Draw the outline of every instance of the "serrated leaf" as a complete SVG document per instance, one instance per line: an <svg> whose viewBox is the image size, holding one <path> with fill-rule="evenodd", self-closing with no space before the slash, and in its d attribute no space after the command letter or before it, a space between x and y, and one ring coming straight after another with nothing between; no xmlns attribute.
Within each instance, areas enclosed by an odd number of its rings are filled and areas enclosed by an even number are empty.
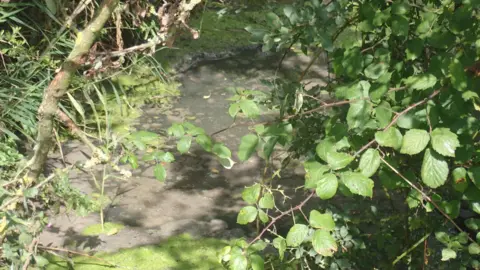
<svg viewBox="0 0 480 270"><path fill-rule="evenodd" d="M390 147L395 149L399 149L401 147L402 143L403 137L401 133L398 129L394 127L391 127L384 131L379 131L375 133L375 139L379 145L386 147Z"/></svg>
<svg viewBox="0 0 480 270"><path fill-rule="evenodd" d="M285 239L284 239L280 237L276 237L272 242L274 247L278 249L280 260L283 260L285 251L286 251L287 245Z"/></svg>
<svg viewBox="0 0 480 270"><path fill-rule="evenodd" d="M255 102L251 100L242 100L238 103L240 107L240 108L245 116L249 118L253 118L257 117L260 113L260 110Z"/></svg>
<svg viewBox="0 0 480 270"><path fill-rule="evenodd" d="M375 174L379 167L381 162L380 155L378 151L374 149L370 148L370 149L366 150L362 156L359 163L359 168L362 174L366 176L366 177L370 177Z"/></svg>
<svg viewBox="0 0 480 270"><path fill-rule="evenodd" d="M262 257L256 254L252 254L254 255L250 255L250 261L252 269L253 270L264 270L264 261Z"/></svg>
<svg viewBox="0 0 480 270"><path fill-rule="evenodd" d="M181 153L183 154L188 152L190 148L191 144L192 138L191 136L183 136L177 143L177 150Z"/></svg>
<svg viewBox="0 0 480 270"><path fill-rule="evenodd" d="M274 198L272 194L271 193L267 193L262 196L262 197L259 201L259 207L266 209L272 209L274 206Z"/></svg>
<svg viewBox="0 0 480 270"><path fill-rule="evenodd" d="M428 89L434 86L437 82L437 78L432 74L420 74L422 75L417 75L411 76L405 79L404 83L411 88L417 90L423 90Z"/></svg>
<svg viewBox="0 0 480 270"><path fill-rule="evenodd" d="M319 177L318 178L316 182L315 180L316 186L316 193L322 200L326 200L331 198L334 197L337 191L338 187L338 182L337 177L333 174L326 174Z"/></svg>
<svg viewBox="0 0 480 270"><path fill-rule="evenodd" d="M334 170L338 170L344 168L350 164L354 159L352 155L345 153L331 151L327 153L327 162L331 169Z"/></svg>
<svg viewBox="0 0 480 270"><path fill-rule="evenodd" d="M165 180L166 176L166 171L164 167L161 164L157 164L154 168L154 175L157 180L163 182Z"/></svg>
<svg viewBox="0 0 480 270"><path fill-rule="evenodd" d="M428 186L432 188L436 188L444 184L448 177L449 171L448 164L443 157L431 149L427 149L424 156L421 169L421 177L423 182Z"/></svg>
<svg viewBox="0 0 480 270"><path fill-rule="evenodd" d="M260 196L261 190L261 185L257 183L249 187L246 187L242 192L242 199L246 202L250 204L256 204Z"/></svg>
<svg viewBox="0 0 480 270"><path fill-rule="evenodd" d="M308 234L308 226L301 224L294 224L290 229L287 235L286 240L287 245L293 247L297 247L301 245L307 236Z"/></svg>
<svg viewBox="0 0 480 270"><path fill-rule="evenodd" d="M316 149L316 153L322 160L327 161L327 153L336 150L335 147L335 142L333 138L329 137L322 140L317 144Z"/></svg>
<svg viewBox="0 0 480 270"><path fill-rule="evenodd" d="M443 248L445 249L442 249L442 261L447 261L451 259L455 259L457 255L455 251L451 249L447 248Z"/></svg>
<svg viewBox="0 0 480 270"><path fill-rule="evenodd" d="M388 70L388 65L385 63L381 62L379 63L373 63L369 65L365 68L364 73L366 77L372 79L372 80L376 80L386 73Z"/></svg>
<svg viewBox="0 0 480 270"><path fill-rule="evenodd" d="M344 185L348 188L351 193L371 198L373 195L373 190L374 182L369 178L360 173L349 172L345 172L341 174L341 180Z"/></svg>
<svg viewBox="0 0 480 270"><path fill-rule="evenodd" d="M306 178L305 184L305 188L309 189L317 187L317 183L321 178L325 172L329 170L329 167L325 165L319 163L315 161L308 161L304 163L304 168L306 172L305 178Z"/></svg>
<svg viewBox="0 0 480 270"><path fill-rule="evenodd" d="M224 145L220 143L215 143L212 148L212 152L219 157L223 159L226 159L231 158L231 151Z"/></svg>
<svg viewBox="0 0 480 270"><path fill-rule="evenodd" d="M256 218L258 213L257 208L256 208L252 206L245 206L240 210L238 215L237 218L237 223L243 225L253 222Z"/></svg>
<svg viewBox="0 0 480 270"><path fill-rule="evenodd" d="M335 229L335 223L331 214L329 213L321 214L319 211L315 210L310 211L309 220L310 226L311 226L318 229L322 229L324 230L331 231Z"/></svg>
<svg viewBox="0 0 480 270"><path fill-rule="evenodd" d="M316 230L314 234L313 235L312 243L314 250L318 253L323 256L333 256L333 255L337 250L338 249L337 244L335 240L331 234L327 231L321 230Z"/></svg>
<svg viewBox="0 0 480 270"><path fill-rule="evenodd" d="M414 155L419 153L423 151L428 144L430 140L430 137L428 132L424 130L414 129L412 129L407 131L403 137L401 150L399 151L403 154Z"/></svg>
<svg viewBox="0 0 480 270"><path fill-rule="evenodd" d="M247 135L242 137L241 140L239 147L238 153L238 157L241 161L245 161L248 160L255 151L259 140L257 136L253 134L249 134Z"/></svg>
<svg viewBox="0 0 480 270"><path fill-rule="evenodd" d="M201 134L197 136L196 135L195 139L198 145L199 144L205 151L210 152L212 151L213 142L211 138L207 135L203 134Z"/></svg>
<svg viewBox="0 0 480 270"><path fill-rule="evenodd" d="M390 105L387 101L382 101L375 109L375 117L378 123L380 128L385 128L390 122L392 118L392 109Z"/></svg>
<svg viewBox="0 0 480 270"><path fill-rule="evenodd" d="M431 135L432 145L433 149L440 154L446 156L455 157L455 152L456 148L460 146L459 139L458 141L457 135L452 132L447 128L437 128L432 131Z"/></svg>

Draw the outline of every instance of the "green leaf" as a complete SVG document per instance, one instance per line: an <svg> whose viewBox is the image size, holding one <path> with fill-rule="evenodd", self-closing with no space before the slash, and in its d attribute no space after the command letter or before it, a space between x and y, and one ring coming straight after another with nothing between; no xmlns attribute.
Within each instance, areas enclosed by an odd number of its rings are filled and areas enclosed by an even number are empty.
<svg viewBox="0 0 480 270"><path fill-rule="evenodd" d="M192 140L192 137L190 136L183 136L177 143L177 150L181 153L183 154L188 152L190 148Z"/></svg>
<svg viewBox="0 0 480 270"><path fill-rule="evenodd" d="M237 223L243 225L253 222L256 218L258 213L257 208L256 208L252 206L245 206L240 210L238 215L237 218Z"/></svg>
<svg viewBox="0 0 480 270"><path fill-rule="evenodd" d="M436 188L444 184L448 177L449 171L448 164L443 157L431 149L427 149L424 156L421 169L421 177L423 182L428 186L432 188Z"/></svg>
<svg viewBox="0 0 480 270"><path fill-rule="evenodd" d="M305 177L306 179L305 184L305 188L310 189L315 188L317 187L317 183L322 179L324 173L329 170L329 167L325 165L319 163L315 161L308 161L304 163L304 167L306 172Z"/></svg>
<svg viewBox="0 0 480 270"><path fill-rule="evenodd" d="M239 147L238 154L239 160L244 161L248 160L255 151L257 145L259 140L257 136L253 134L249 134L247 135L242 137Z"/></svg>
<svg viewBox="0 0 480 270"><path fill-rule="evenodd" d="M230 269L233 270L247 270L248 265L248 261L246 256L242 254L234 254L236 255L232 255L232 257L230 261Z"/></svg>
<svg viewBox="0 0 480 270"><path fill-rule="evenodd" d="M451 249L447 248L443 248L445 249L442 249L442 261L447 261L451 259L455 259L457 255L455 251Z"/></svg>
<svg viewBox="0 0 480 270"><path fill-rule="evenodd" d="M469 184L469 182L467 180L467 172L465 168L461 167L456 167L452 172L453 188L457 191L462 193L468 188Z"/></svg>
<svg viewBox="0 0 480 270"><path fill-rule="evenodd" d="M441 202L440 206L447 215L454 219L458 217L460 212L460 201L456 200L453 200L448 202L444 201Z"/></svg>
<svg viewBox="0 0 480 270"><path fill-rule="evenodd" d="M385 128L391 122L392 116L392 109L390 105L387 101L382 101L375 109L375 116L376 118L380 128Z"/></svg>
<svg viewBox="0 0 480 270"><path fill-rule="evenodd" d="M292 247L296 247L300 246L307 236L308 234L308 226L301 224L294 224L290 229L287 235L286 240L287 245Z"/></svg>
<svg viewBox="0 0 480 270"><path fill-rule="evenodd" d="M160 164L157 164L154 168L154 175L156 179L162 182L165 180L166 176L166 171L164 167Z"/></svg>
<svg viewBox="0 0 480 270"><path fill-rule="evenodd" d="M362 71L363 63L362 55L360 51L360 48L356 47L354 47L345 51L342 61L342 65L347 76L351 78L356 78L361 71Z"/></svg>
<svg viewBox="0 0 480 270"><path fill-rule="evenodd" d="M226 159L231 158L231 151L224 145L220 143L215 143L212 148L212 152L219 157L223 159Z"/></svg>
<svg viewBox="0 0 480 270"><path fill-rule="evenodd" d="M23 195L27 198L33 198L37 196L38 194L38 188L32 187L34 188L28 188L24 190L23 191Z"/></svg>
<svg viewBox="0 0 480 270"><path fill-rule="evenodd" d="M418 90L425 90L430 88L436 85L437 81L437 78L432 74L420 74L422 75L417 75L411 76L405 79L404 82L407 86L413 89Z"/></svg>
<svg viewBox="0 0 480 270"><path fill-rule="evenodd" d="M327 162L332 170L338 170L344 168L350 164L354 159L354 156L351 155L346 153L336 152L330 151L332 152L327 153Z"/></svg>
<svg viewBox="0 0 480 270"><path fill-rule="evenodd" d="M422 194L417 191L413 189L411 189L408 194L406 200L407 203L410 209L411 209L415 208L419 206L423 199L423 198Z"/></svg>
<svg viewBox="0 0 480 270"><path fill-rule="evenodd" d="M240 107L238 103L232 103L229 107L229 111L228 109L229 114L232 118L236 118L235 117L240 111L241 110Z"/></svg>
<svg viewBox="0 0 480 270"><path fill-rule="evenodd" d="M407 36L409 31L409 22L407 18L403 16L397 15L393 15L392 18L391 26L393 34L399 36Z"/></svg>
<svg viewBox="0 0 480 270"><path fill-rule="evenodd" d="M260 110L256 103L254 101L250 100L242 100L238 103L240 107L240 108L246 117L250 118L254 118L258 116L260 114Z"/></svg>
<svg viewBox="0 0 480 270"><path fill-rule="evenodd" d="M184 127L180 124L179 123L175 123L169 128L168 128L167 132L169 136L180 137L182 137L185 133Z"/></svg>
<svg viewBox="0 0 480 270"><path fill-rule="evenodd" d="M276 237L272 242L274 247L278 249L280 260L283 260L286 249L287 249L287 245L285 239L284 239L280 237Z"/></svg>
<svg viewBox="0 0 480 270"><path fill-rule="evenodd" d="M23 232L19 234L18 241L20 244L28 246L32 242L33 238L30 234Z"/></svg>
<svg viewBox="0 0 480 270"><path fill-rule="evenodd" d="M316 230L314 234L313 235L312 243L314 250L318 253L323 256L333 256L333 255L338 249L337 244L335 240L331 234L327 231L321 230Z"/></svg>
<svg viewBox="0 0 480 270"><path fill-rule="evenodd" d="M428 144L430 140L430 137L428 132L424 130L414 129L412 129L407 131L403 137L401 150L399 151L403 154L414 155L419 153L423 151Z"/></svg>
<svg viewBox="0 0 480 270"><path fill-rule="evenodd" d="M468 252L473 255L477 255L480 254L480 245L476 243L471 243L468 247Z"/></svg>
<svg viewBox="0 0 480 270"><path fill-rule="evenodd" d="M466 220L465 221L465 225L470 229L476 231L480 230L480 219L474 218L470 218Z"/></svg>
<svg viewBox="0 0 480 270"><path fill-rule="evenodd" d="M258 209L258 214L259 218L262 223L267 223L269 219L268 215L262 210L260 209Z"/></svg>
<svg viewBox="0 0 480 270"><path fill-rule="evenodd" d="M335 223L331 214L329 213L322 214L318 211L313 209L310 213L309 218L310 226L315 227L313 228L321 229L329 231L331 231L335 229Z"/></svg>
<svg viewBox="0 0 480 270"><path fill-rule="evenodd" d="M252 254L254 255L250 255L250 259L252 270L264 270L264 261L262 257L256 254Z"/></svg>
<svg viewBox="0 0 480 270"><path fill-rule="evenodd" d="M371 79L376 80L386 73L388 70L388 65L382 62L380 63L373 63L367 66L367 68L365 68L364 73L366 77Z"/></svg>
<svg viewBox="0 0 480 270"><path fill-rule="evenodd" d="M337 177L333 174L326 174L321 176L315 181L316 185L316 193L322 200L326 200L331 198L335 196L336 193L338 188L338 182Z"/></svg>
<svg viewBox="0 0 480 270"><path fill-rule="evenodd" d="M399 149L402 145L402 141L403 137L401 133L398 129L394 127L391 127L384 131L379 131L375 133L375 139L379 145L386 147L390 147L395 149Z"/></svg>
<svg viewBox="0 0 480 270"><path fill-rule="evenodd" d="M47 266L50 262L44 257L39 255L35 255L34 257L36 266L39 267L43 267Z"/></svg>
<svg viewBox="0 0 480 270"><path fill-rule="evenodd" d="M449 237L448 233L441 231L437 231L439 232L435 232L435 238L440 242L446 245L448 245L450 241L450 235Z"/></svg>
<svg viewBox="0 0 480 270"><path fill-rule="evenodd" d="M351 103L349 109L347 113L347 122L349 129L362 128L363 128L370 118L369 118L371 106L367 101L363 100L360 100L355 102Z"/></svg>
<svg viewBox="0 0 480 270"><path fill-rule="evenodd" d="M379 167L381 162L380 155L378 151L374 149L370 148L370 149L366 150L364 154L362 156L359 163L359 168L362 174L367 177L370 177L375 174Z"/></svg>
<svg viewBox="0 0 480 270"><path fill-rule="evenodd" d="M272 12L268 12L265 17L268 24L272 27L276 28L280 28L282 25L280 18L274 13Z"/></svg>
<svg viewBox="0 0 480 270"><path fill-rule="evenodd" d="M370 199L373 195L373 190L374 182L369 178L360 173L349 172L345 172L341 174L341 180L344 185L354 194L360 195L366 197L370 197Z"/></svg>
<svg viewBox="0 0 480 270"><path fill-rule="evenodd" d="M408 13L410 9L410 6L408 2L404 1L395 1L394 3L393 1L391 8L391 12L392 14L403 15Z"/></svg>
<svg viewBox="0 0 480 270"><path fill-rule="evenodd" d="M242 192L242 199L246 202L250 204L255 204L260 196L261 190L261 185L257 183L249 187L246 187Z"/></svg>
<svg viewBox="0 0 480 270"><path fill-rule="evenodd" d="M463 66L458 59L454 59L449 66L450 76L451 81L454 88L460 91L464 91L467 90L468 84L467 80L467 76L464 70Z"/></svg>
<svg viewBox="0 0 480 270"><path fill-rule="evenodd" d="M480 166L477 166L469 168L468 173L468 175L470 179L475 185L479 190L480 188Z"/></svg>
<svg viewBox="0 0 480 270"><path fill-rule="evenodd" d="M197 144L199 144L205 151L210 152L212 151L213 142L211 138L207 135L203 134L201 134L195 137Z"/></svg>
<svg viewBox="0 0 480 270"><path fill-rule="evenodd" d="M259 201L259 207L267 209L272 209L274 206L274 198L272 194L271 193L267 193L263 195L263 196Z"/></svg>
<svg viewBox="0 0 480 270"><path fill-rule="evenodd" d="M424 46L424 41L421 39L415 38L417 39L413 39L407 42L406 49L406 59L409 60L414 60L420 57L422 53Z"/></svg>
<svg viewBox="0 0 480 270"><path fill-rule="evenodd" d="M275 146L279 139L278 137L270 137L266 142L264 145L263 150L264 155L267 160L269 159L273 151Z"/></svg>
<svg viewBox="0 0 480 270"><path fill-rule="evenodd" d="M322 160L327 161L327 153L331 152L336 150L334 146L335 146L335 142L333 138L329 137L322 140L317 144L316 149L316 153Z"/></svg>
<svg viewBox="0 0 480 270"><path fill-rule="evenodd" d="M460 146L460 144L458 140L457 135L452 132L447 128L437 128L432 131L431 135L432 139L432 146L435 151L442 155L446 156L455 157L455 152L456 148Z"/></svg>

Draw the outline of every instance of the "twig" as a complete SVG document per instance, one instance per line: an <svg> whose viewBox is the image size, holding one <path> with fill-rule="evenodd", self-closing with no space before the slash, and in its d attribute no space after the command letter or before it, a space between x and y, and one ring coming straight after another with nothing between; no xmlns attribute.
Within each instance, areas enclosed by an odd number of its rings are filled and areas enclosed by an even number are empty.
<svg viewBox="0 0 480 270"><path fill-rule="evenodd" d="M250 241L249 245L251 245L257 241L260 240L264 233L268 231L270 227L274 225L277 221L285 216L290 214L297 210L301 209L314 195L316 191L312 191L309 196L299 204L296 206L287 211L283 212L279 215L272 219L270 223L251 241Z"/></svg>
<svg viewBox="0 0 480 270"><path fill-rule="evenodd" d="M38 245L38 248L45 250L56 251L65 252L89 258L103 262L109 265L114 267L118 267L118 265L112 263L104 259L84 253L66 249L61 248L49 247L41 245Z"/></svg>
<svg viewBox="0 0 480 270"><path fill-rule="evenodd" d="M29 253L26 259L22 268L22 270L28 270L28 268L31 262L31 258L33 254L33 252L38 241L38 238L34 238L30 244L28 248L28 253Z"/></svg>
<svg viewBox="0 0 480 270"><path fill-rule="evenodd" d="M393 126L398 120L401 116L407 113L411 110L425 103L429 100L438 95L442 89L437 89L439 90L436 90L426 98L420 101L409 106L404 110L397 114L395 116L392 120L383 130L384 131ZM375 139L373 139L370 141L354 154L354 156L357 156L369 147L374 143L375 143Z"/></svg>
<svg viewBox="0 0 480 270"><path fill-rule="evenodd" d="M396 258L392 264L393 265L394 265L408 254L412 251L420 244L425 241L429 237L431 233L428 233L424 236L412 246L406 251L401 254L401 255Z"/></svg>
<svg viewBox="0 0 480 270"><path fill-rule="evenodd" d="M379 158L396 174L400 177L410 186L422 195L422 197L433 205L447 220L455 226L455 228L461 232L465 233L463 229L457 225L455 221L439 207L437 203L430 198L432 197L430 197L419 188L410 181L404 176L396 169L382 157ZM474 243L475 243L475 239L474 241L466 232L467 238Z"/></svg>

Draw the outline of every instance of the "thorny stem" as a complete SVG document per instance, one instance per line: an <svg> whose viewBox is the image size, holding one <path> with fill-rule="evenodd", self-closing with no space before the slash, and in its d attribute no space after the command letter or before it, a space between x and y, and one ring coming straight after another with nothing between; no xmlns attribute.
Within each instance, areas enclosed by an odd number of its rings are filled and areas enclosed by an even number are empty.
<svg viewBox="0 0 480 270"><path fill-rule="evenodd" d="M287 211L283 212L279 215L272 219L270 223L251 241L250 241L249 245L251 245L257 241L261 239L261 238L269 229L272 226L279 220L285 216L290 214L297 210L301 209L314 195L316 191L312 191L308 197L299 204L296 206L292 208Z"/></svg>
<svg viewBox="0 0 480 270"><path fill-rule="evenodd" d="M409 180L404 176L396 169L382 157L379 158L385 163L388 167L396 174L400 177L410 186L422 195L422 197L433 205L448 221L454 225L456 229L463 233L465 233L463 229L459 227L453 219L440 208L436 202L432 200L430 196L429 196L425 193ZM466 234L469 240L475 243L475 241L467 234Z"/></svg>

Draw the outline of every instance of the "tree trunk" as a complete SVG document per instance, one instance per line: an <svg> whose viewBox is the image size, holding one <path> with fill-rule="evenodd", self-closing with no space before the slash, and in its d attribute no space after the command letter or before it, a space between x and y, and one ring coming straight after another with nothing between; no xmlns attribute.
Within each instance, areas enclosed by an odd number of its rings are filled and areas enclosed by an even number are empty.
<svg viewBox="0 0 480 270"><path fill-rule="evenodd" d="M110 17L120 0L104 0L100 7L98 12L94 19L86 26L84 30L78 33L74 47L68 57L63 64L60 70L46 89L44 93L42 102L38 110L37 138L33 156L29 162L29 179L34 182L43 171L53 140L53 121L58 108L58 101L66 92L70 84L72 77L85 60L85 57L88 53L98 33L102 30L105 23Z"/></svg>

